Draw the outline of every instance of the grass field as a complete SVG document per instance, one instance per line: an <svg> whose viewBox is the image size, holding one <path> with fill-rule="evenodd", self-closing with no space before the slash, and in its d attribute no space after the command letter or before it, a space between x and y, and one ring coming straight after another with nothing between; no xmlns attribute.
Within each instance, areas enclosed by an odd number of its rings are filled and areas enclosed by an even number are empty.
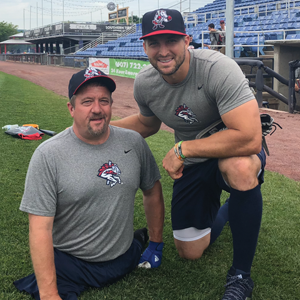
<svg viewBox="0 0 300 300"><path fill-rule="evenodd" d="M232 261L232 240L229 226L225 227L220 237L205 253L199 261L189 261L179 258L173 242L170 213L170 206L172 191L172 181L161 167L161 162L165 154L173 146L173 135L162 131L147 140L161 169L166 211L164 238L165 246L163 256L163 262L160 268L151 270L137 269L120 282L101 290L91 289L81 295L80 299L89 300L107 299L172 300L183 299L216 300L221 298L224 291L225 278ZM262 226L252 270L252 277L255 283L253 300L300 300L300 294L300 184L281 175L267 171L262 189L264 204ZM19 211L19 205L22 197L26 172L31 156L38 145L50 137L46 136L40 141L27 141L14 138L5 134L2 129L0 140L0 223L0 300L11 300L32 299L27 295L19 293L14 287L12 282L32 272L28 243L28 222L27 215ZM41 128L59 132L71 125L72 121L66 106L67 98L62 97L29 82L0 72L0 96L1 106L0 115L1 127L7 124L37 123ZM135 229L146 226L143 210L141 193L138 192L136 199L134 225ZM225 201L227 195L223 194L221 201Z"/></svg>

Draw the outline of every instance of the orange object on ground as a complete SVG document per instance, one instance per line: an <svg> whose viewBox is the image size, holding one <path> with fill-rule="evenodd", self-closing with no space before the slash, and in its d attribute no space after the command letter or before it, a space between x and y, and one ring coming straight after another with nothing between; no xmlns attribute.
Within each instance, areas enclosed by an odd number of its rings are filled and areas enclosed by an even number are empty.
<svg viewBox="0 0 300 300"><path fill-rule="evenodd" d="M39 125L35 124L24 124L23 127L29 127L29 126L33 127L37 129L39 129Z"/></svg>

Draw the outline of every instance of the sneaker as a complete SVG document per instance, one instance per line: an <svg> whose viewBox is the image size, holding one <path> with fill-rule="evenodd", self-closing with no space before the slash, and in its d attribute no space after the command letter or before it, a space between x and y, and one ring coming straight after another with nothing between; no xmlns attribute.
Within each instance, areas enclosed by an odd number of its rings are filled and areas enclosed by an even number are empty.
<svg viewBox="0 0 300 300"><path fill-rule="evenodd" d="M138 240L142 246L144 248L149 239L148 232L147 228L143 228L141 229L137 229L134 233L134 238Z"/></svg>
<svg viewBox="0 0 300 300"><path fill-rule="evenodd" d="M225 285L226 289L226 290L222 299L223 300L247 300L252 298L252 292L254 285L253 281L250 277L244 278L240 275L233 276L229 274L227 276L227 284Z"/></svg>

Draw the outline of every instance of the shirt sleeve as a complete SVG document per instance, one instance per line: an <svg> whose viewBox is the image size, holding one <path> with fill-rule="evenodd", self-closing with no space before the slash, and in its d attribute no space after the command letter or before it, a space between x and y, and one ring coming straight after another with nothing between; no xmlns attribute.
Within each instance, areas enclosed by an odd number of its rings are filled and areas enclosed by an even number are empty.
<svg viewBox="0 0 300 300"><path fill-rule="evenodd" d="M220 115L222 115L235 108L251 100L256 99L249 87L248 81L238 65L235 61L229 58L226 57L219 59L216 63L212 65L208 79L207 77L208 95L212 102L216 102Z"/></svg>
<svg viewBox="0 0 300 300"><path fill-rule="evenodd" d="M134 82L134 97L139 107L140 112L143 116L148 117L154 116L155 115L146 103L146 97L145 92L143 95L142 92L143 90L144 92L148 90L147 88L143 86L145 81L147 81L142 79L143 74L141 72L136 78Z"/></svg>
<svg viewBox="0 0 300 300"><path fill-rule="evenodd" d="M25 182L25 188L23 196L20 207L20 210L29 213L42 216L47 216L51 217L55 215L56 211L57 195L56 189L55 168L51 167L44 154L38 149L34 153L31 159L28 169Z"/></svg>

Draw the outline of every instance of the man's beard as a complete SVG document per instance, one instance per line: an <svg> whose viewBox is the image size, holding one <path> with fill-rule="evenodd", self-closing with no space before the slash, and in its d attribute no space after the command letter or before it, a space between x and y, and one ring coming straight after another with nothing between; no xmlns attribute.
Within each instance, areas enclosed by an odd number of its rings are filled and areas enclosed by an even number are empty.
<svg viewBox="0 0 300 300"><path fill-rule="evenodd" d="M87 126L87 127L90 134L94 137L98 137L102 135L106 132L108 127L107 125L106 118L103 116L101 115L100 117L104 117L103 119L104 121L104 123L101 128L97 129L93 129L90 124L90 121Z"/></svg>
<svg viewBox="0 0 300 300"><path fill-rule="evenodd" d="M158 68L157 64L155 65L151 63L151 59L150 62L155 69L161 74L165 76L170 76L176 73L181 66L185 60L186 55L185 50L181 61L177 62L176 63L176 64L173 70L172 69L169 73L165 73L160 69Z"/></svg>

